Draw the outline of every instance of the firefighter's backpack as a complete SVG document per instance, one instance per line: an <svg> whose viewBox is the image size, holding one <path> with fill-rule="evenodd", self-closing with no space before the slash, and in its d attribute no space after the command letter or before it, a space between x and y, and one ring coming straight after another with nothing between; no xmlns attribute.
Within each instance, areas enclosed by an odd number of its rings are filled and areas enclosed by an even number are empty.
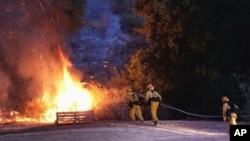
<svg viewBox="0 0 250 141"><path fill-rule="evenodd" d="M240 111L238 106L234 103L230 101L226 102L226 104L227 102L230 107L226 112L226 115L229 117L231 113L236 113L238 116L240 113Z"/></svg>

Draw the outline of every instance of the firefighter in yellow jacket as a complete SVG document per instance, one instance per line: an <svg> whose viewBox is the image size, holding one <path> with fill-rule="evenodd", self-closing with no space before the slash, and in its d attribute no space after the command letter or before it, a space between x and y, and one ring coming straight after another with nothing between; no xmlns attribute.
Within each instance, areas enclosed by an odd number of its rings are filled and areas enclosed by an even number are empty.
<svg viewBox="0 0 250 141"><path fill-rule="evenodd" d="M237 121L236 123L237 118L237 114L236 112L232 112L232 110L230 113L231 106L230 108L229 102L229 98L227 96L223 96L222 99L222 104L223 102L222 109L222 116L224 121L228 121L228 125L227 129L229 134L230 132L230 125L237 125Z"/></svg>
<svg viewBox="0 0 250 141"><path fill-rule="evenodd" d="M160 94L156 91L155 91L153 86L152 84L148 84L147 86L148 90L146 93L145 103L149 105L150 105L151 114L152 122L155 124L153 125L158 125L156 124L160 121L159 120L157 116L157 112L159 105L160 102L162 98Z"/></svg>
<svg viewBox="0 0 250 141"><path fill-rule="evenodd" d="M141 109L140 102L138 96L134 93L132 89L128 89L127 92L127 101L130 107L129 114L129 116L132 122L135 122L136 121L136 117L137 117L139 121L144 122L144 118L143 118Z"/></svg>

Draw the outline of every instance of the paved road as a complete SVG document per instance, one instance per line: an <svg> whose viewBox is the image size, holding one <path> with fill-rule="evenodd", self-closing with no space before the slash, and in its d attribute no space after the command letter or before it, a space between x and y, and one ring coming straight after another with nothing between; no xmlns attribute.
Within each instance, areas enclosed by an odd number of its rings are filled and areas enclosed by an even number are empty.
<svg viewBox="0 0 250 141"><path fill-rule="evenodd" d="M20 132L0 135L0 141L63 141L77 141L75 140L84 141L140 141L138 140L145 141L230 141L227 133L215 131L205 131L197 129L181 128L176 128L163 126L160 124L155 127L148 121L148 122L141 124L134 125L126 123L120 123L112 122L105 126L98 126L86 127L72 128L60 130L47 130L32 132Z"/></svg>

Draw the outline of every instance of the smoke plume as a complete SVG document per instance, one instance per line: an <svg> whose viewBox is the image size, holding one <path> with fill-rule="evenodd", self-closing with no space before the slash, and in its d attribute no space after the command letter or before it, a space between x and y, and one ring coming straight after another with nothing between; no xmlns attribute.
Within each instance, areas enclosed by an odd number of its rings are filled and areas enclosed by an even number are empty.
<svg viewBox="0 0 250 141"><path fill-rule="evenodd" d="M93 80L103 83L107 82L110 77L116 74L116 70L117 72L119 67L123 65L124 53L126 49L126 45L129 39L129 36L121 31L120 26L120 17L112 13L111 6L113 0L86 0L86 7L85 11L86 21L86 27L79 30L72 40L72 44L71 45L73 49L74 55L72 59L78 68L84 71L85 75L93 76ZM84 81L88 81L88 77L84 77ZM103 63L107 62L107 64Z"/></svg>

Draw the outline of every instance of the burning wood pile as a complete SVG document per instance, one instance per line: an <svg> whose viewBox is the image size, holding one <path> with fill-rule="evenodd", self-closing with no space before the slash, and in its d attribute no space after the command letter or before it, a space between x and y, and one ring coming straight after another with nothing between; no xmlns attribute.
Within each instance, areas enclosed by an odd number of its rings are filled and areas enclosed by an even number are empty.
<svg viewBox="0 0 250 141"><path fill-rule="evenodd" d="M56 119L55 124L58 125L61 123L75 123L73 124L82 123L92 123L94 120L94 114L93 110L89 110L85 111L81 111L67 112L57 112L56 115Z"/></svg>

